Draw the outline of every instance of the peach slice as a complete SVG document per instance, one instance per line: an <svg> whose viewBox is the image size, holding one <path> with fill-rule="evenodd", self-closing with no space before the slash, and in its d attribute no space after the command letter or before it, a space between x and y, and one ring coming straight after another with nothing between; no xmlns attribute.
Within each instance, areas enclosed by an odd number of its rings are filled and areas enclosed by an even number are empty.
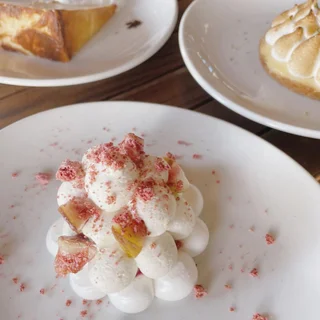
<svg viewBox="0 0 320 320"><path fill-rule="evenodd" d="M55 259L55 270L58 276L63 277L70 273L76 273L83 269L83 268L89 261L93 259L97 251L96 247L92 241L82 235L77 235L73 236L63 236L59 237L58 241L58 245L59 249Z"/></svg>
<svg viewBox="0 0 320 320"><path fill-rule="evenodd" d="M68 223L73 231L80 234L82 229L91 216L95 216L98 218L100 215L100 210L90 199L83 197L75 197L65 204L59 207L59 211L64 218Z"/></svg>
<svg viewBox="0 0 320 320"><path fill-rule="evenodd" d="M140 252L143 248L144 240L148 233L146 226L142 219L133 217L127 208L126 208L114 217L113 222L112 231L115 238L118 242L123 250L128 256L133 258L137 257Z"/></svg>

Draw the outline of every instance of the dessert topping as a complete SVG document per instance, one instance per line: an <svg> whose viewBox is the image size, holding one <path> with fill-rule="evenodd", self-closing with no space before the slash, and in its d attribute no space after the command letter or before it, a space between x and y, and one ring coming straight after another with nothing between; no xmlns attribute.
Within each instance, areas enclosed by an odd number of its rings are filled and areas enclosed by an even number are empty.
<svg viewBox="0 0 320 320"><path fill-rule="evenodd" d="M83 178L85 175L81 163L77 161L72 161L67 159L61 164L56 174L56 179L62 181L72 181L74 180Z"/></svg>
<svg viewBox="0 0 320 320"><path fill-rule="evenodd" d="M59 207L59 211L64 218L68 223L73 231L80 233L83 227L90 217L95 216L98 218L100 215L101 211L89 198L83 197L73 197L70 201L63 205Z"/></svg>
<svg viewBox="0 0 320 320"><path fill-rule="evenodd" d="M144 238L148 235L148 231L144 221L137 217L133 217L131 213L128 208L124 208L121 212L114 217L113 222L112 231L114 236L122 248L130 258L131 257L135 258L139 254L142 249L144 242Z"/></svg>
<svg viewBox="0 0 320 320"><path fill-rule="evenodd" d="M63 277L70 273L76 273L80 271L89 261L93 259L95 255L97 250L92 241L86 238L82 235L77 235L73 236L63 236L59 237L58 242L59 249L55 259L55 270L58 276L62 276Z"/></svg>

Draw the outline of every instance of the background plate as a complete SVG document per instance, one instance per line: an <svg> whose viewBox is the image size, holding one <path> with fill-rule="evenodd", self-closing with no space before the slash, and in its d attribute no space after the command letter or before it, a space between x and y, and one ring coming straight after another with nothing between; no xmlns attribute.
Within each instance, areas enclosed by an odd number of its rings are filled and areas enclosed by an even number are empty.
<svg viewBox="0 0 320 320"><path fill-rule="evenodd" d="M27 57L23 55L0 50L0 83L27 86L59 86L72 85L91 82L111 77L132 69L148 59L160 49L168 39L173 31L177 20L178 9L177 0L130 0L125 3L115 15L89 43L68 63L60 63L34 57ZM126 23L139 19L142 23L138 28L128 29Z"/></svg>
<svg viewBox="0 0 320 320"><path fill-rule="evenodd" d="M269 0L267 6L264 0L244 0L240 2L236 0L197 0L187 9L180 24L179 39L181 52L187 67L197 82L213 97L232 110L250 119L276 129L303 136L320 138L320 102L294 93L283 87L270 77L264 70L259 60L259 42L271 25L271 21L280 13L294 6L296 2L292 0Z"/></svg>

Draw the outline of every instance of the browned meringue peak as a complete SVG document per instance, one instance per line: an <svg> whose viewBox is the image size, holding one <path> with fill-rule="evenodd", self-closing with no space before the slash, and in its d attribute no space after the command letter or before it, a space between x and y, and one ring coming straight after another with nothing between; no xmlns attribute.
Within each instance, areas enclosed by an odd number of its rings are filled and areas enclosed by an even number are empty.
<svg viewBox="0 0 320 320"><path fill-rule="evenodd" d="M294 21L296 22L302 19L307 16L311 11L312 14L313 5L312 3L308 4L307 2L306 5L307 6L300 7L298 11L294 17Z"/></svg>
<svg viewBox="0 0 320 320"><path fill-rule="evenodd" d="M295 30L295 26L292 20L293 19L289 19L284 22L270 29L266 34L266 40L269 44L274 45L280 38L289 33L291 33Z"/></svg>
<svg viewBox="0 0 320 320"><path fill-rule="evenodd" d="M305 17L298 21L297 20L296 27L303 27L305 36L308 38L315 34L319 29L319 27L317 19L315 15L311 10L310 13Z"/></svg>
<svg viewBox="0 0 320 320"><path fill-rule="evenodd" d="M278 40L275 44L273 48L273 53L277 59L281 60L286 60L288 57L292 49L302 40L303 36L303 28L299 27L294 31L294 32L287 35L285 35Z"/></svg>
<svg viewBox="0 0 320 320"><path fill-rule="evenodd" d="M272 25L271 26L272 28L281 24L288 20L292 19L296 22L305 17L309 14L311 10L315 12L318 7L317 0L308 0L308 1L299 5L296 4L293 8L289 9L279 15L272 21Z"/></svg>
<svg viewBox="0 0 320 320"><path fill-rule="evenodd" d="M304 41L294 50L288 63L288 68L291 73L297 76L301 77L308 78L312 77L319 54L320 42L320 35L318 34Z"/></svg>
<svg viewBox="0 0 320 320"><path fill-rule="evenodd" d="M298 12L299 8L298 4L297 6L296 4L293 8L286 11L282 13L278 16L272 21L272 25L270 26L274 27L281 24L291 17L293 17Z"/></svg>

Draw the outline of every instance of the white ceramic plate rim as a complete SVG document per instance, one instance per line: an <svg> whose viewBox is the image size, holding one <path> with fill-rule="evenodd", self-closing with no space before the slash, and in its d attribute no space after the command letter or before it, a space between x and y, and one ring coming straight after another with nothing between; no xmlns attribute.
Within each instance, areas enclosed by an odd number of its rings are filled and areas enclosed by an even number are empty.
<svg viewBox="0 0 320 320"><path fill-rule="evenodd" d="M10 77L0 76L0 83L10 85L24 86L35 87L56 87L63 86L76 85L93 82L113 77L120 74L130 70L136 67L144 62L154 55L155 53L159 51L168 40L172 34L176 25L178 17L178 4L177 0L172 0L174 5L174 13L170 25L167 26L167 31L159 40L155 45L151 47L142 54L134 57L131 61L113 69L105 71L99 73L95 73L84 76L66 78L48 79L44 79L16 78Z"/></svg>
<svg viewBox="0 0 320 320"><path fill-rule="evenodd" d="M56 120L61 117L65 119L61 121L67 124L70 119L77 120L73 115L79 115L79 118L86 119L85 114L91 113L89 130L90 132L91 125L95 125L96 114L106 114L115 110L116 114L120 114L120 117L114 122L122 122L121 114L123 113L116 110L123 110L127 108L128 110L139 110L140 107L145 113L152 108L155 114L164 114L168 117L172 113L175 119L180 119L192 117L193 120L198 124L205 123L206 126L213 128L213 132L215 132L215 128L220 129L218 130L223 136L226 135L230 141L238 133L242 141L248 144L248 148L251 145L259 145L259 150L266 150L266 156L275 152L273 155L278 157L281 162L280 170L284 165L290 166L290 171L288 171L291 177L296 175L299 179L299 182L306 186L310 194L312 194L312 203L316 204L316 198L319 193L319 187L315 180L299 165L295 161L273 146L259 137L236 126L215 118L192 111L179 108L159 105L149 103L131 102L114 102L84 103L51 110L43 112L37 114L21 120L16 123L11 125L0 131L0 140L4 138L8 139L11 149L11 145L16 146L15 135L20 141L19 132L21 132L21 128L28 131L28 127L39 122L40 119L44 125L49 120L53 118ZM10 150L8 154L4 153L1 156L3 164L9 161L11 152ZM247 152L248 156L252 159L252 165L258 164L260 160L259 156L250 157L250 152ZM227 312L228 316L220 316L220 319L228 319L235 316L232 314L228 313L228 309L222 309ZM205 144L208 147L215 141L213 137L212 141L208 135ZM287 206L287 201L283 202L282 194L277 193L276 198ZM69 145L75 139L79 140L79 136L71 133L72 140L71 138L68 143ZM230 158L229 166L230 165L236 164L238 160L237 157ZM6 174L6 179L12 179L8 173L4 165L1 170ZM153 126L150 127L150 132L147 132L147 135L154 136ZM134 125L131 122L131 118L126 117L124 123L126 123L129 119L129 126ZM170 122L169 132L174 127L176 123ZM119 315L117 319L127 318L127 315ZM210 300L204 300L204 304L210 306ZM207 319L210 313L206 313L201 316ZM270 180L277 180L277 176L272 175ZM189 136L197 135L197 131L191 132ZM247 160L241 156L240 162L243 163ZM175 315L174 313L167 319L175 319ZM138 119L141 119L144 113L139 113ZM147 319L151 318L149 313L148 317L142 316L142 318ZM39 145L35 144L32 147L38 149ZM223 143L217 147L220 151ZM141 319L138 314L134 319ZM32 202L32 197L29 198L28 202ZM182 121L180 128L184 127L183 123ZM199 143L202 136L199 136L198 144ZM146 130L142 127L137 130ZM46 195L51 199L50 193ZM237 215L241 221L242 216ZM183 303L179 306L183 308L184 304ZM79 126L81 129L83 132L83 126ZM99 132L103 132L99 126ZM314 280L310 285L314 286ZM148 127L148 123L144 122L147 127ZM51 132L48 126L48 133ZM234 169L238 172L238 167ZM316 210L312 212L316 215ZM158 118L153 119L157 122ZM135 114L133 111L129 114ZM261 199L264 199L263 193ZM175 307L170 310L176 310ZM156 126L154 130L158 130ZM33 131L31 135L35 135ZM210 172L212 168L210 164ZM275 172L279 172L278 168ZM272 196L272 192L268 197ZM227 229L230 225L226 225ZM237 246L240 242L236 242ZM229 137L227 132L230 132ZM20 157L18 161L21 162ZM230 177L232 181L232 174ZM251 185L250 189L254 187ZM40 127L44 129L44 126ZM185 130L189 132L191 130ZM262 171L262 177L264 176ZM203 303L200 300L199 303ZM302 309L304 313L304 308L302 308ZM231 154L234 155L233 151ZM254 310L259 311L255 308ZM111 313L110 316L113 318ZM53 190L55 190L52 185ZM229 194L228 192L225 196ZM9 191L8 195L10 195Z"/></svg>
<svg viewBox="0 0 320 320"><path fill-rule="evenodd" d="M301 127L292 125L282 122L275 120L269 117L262 116L232 101L222 94L217 90L207 81L203 77L199 72L192 61L187 48L185 34L185 28L186 22L193 8L196 4L202 0L195 0L187 9L184 14L181 20L179 28L179 45L182 57L187 68L193 77L202 88L210 95L219 102L230 109L243 116L249 119L272 128L289 133L301 136L313 138L320 139L320 131Z"/></svg>
<svg viewBox="0 0 320 320"><path fill-rule="evenodd" d="M153 108L162 108L176 110L187 113L192 113L202 117L207 118L214 119L214 121L222 123L227 126L233 127L243 132L244 132L252 138L257 139L261 142L279 152L289 161L295 164L297 169L301 171L314 185L317 188L319 188L319 184L309 172L297 162L280 149L279 149L267 141L244 129L235 125L224 120L195 111L187 109L182 109L178 107L153 103L144 102L126 101L101 101L97 102L88 102L64 106L40 112L29 116L15 122L5 127L0 130L0 134L7 129L14 129L14 127L18 127L20 123L28 121L32 118L43 116L43 114L48 114L56 112L61 112L65 109L77 108L81 106L89 106L96 107L104 105L104 107L115 108L119 105L119 106L124 104L131 105L131 108L133 108L137 105L148 105Z"/></svg>

